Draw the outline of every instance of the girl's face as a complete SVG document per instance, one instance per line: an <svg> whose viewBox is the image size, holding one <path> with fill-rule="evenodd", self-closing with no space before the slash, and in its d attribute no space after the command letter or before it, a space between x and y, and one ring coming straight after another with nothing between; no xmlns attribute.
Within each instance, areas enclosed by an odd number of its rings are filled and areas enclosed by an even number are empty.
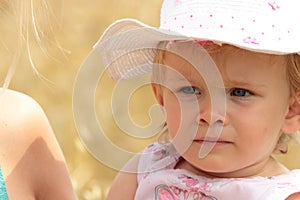
<svg viewBox="0 0 300 200"><path fill-rule="evenodd" d="M259 175L268 176L268 170L278 167L270 156L277 144L278 140L286 125L286 119L288 115L290 98L289 86L285 72L286 65L283 57L256 53L242 50L229 53L234 47L225 52L216 52L211 55L220 72L225 89L220 91L220 86L206 85L199 72L183 59L170 53L166 53L163 64L172 67L165 71L164 87L154 86L154 92L159 102L164 108L166 112L166 117L169 133L177 149L193 168L210 175L221 177L247 177ZM201 145L207 145L211 141L204 141L208 128L219 123L222 127L221 134L216 144L208 155L200 160L198 155ZM217 93L225 90L226 96L226 116L218 116L218 110L212 117L211 92Z"/></svg>

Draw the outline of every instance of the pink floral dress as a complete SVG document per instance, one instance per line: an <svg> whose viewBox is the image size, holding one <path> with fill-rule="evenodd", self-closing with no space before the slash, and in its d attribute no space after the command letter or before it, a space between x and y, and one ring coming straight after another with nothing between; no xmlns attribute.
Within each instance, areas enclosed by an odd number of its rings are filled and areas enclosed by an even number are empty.
<svg viewBox="0 0 300 200"><path fill-rule="evenodd" d="M300 191L300 170L293 170L287 173L278 176L268 177L242 178L208 178L196 175L186 170L174 168L180 157L171 143L166 144L154 143L147 148L141 153L141 157L139 162L138 185L135 197L135 200L240 200L283 200L293 193Z"/></svg>

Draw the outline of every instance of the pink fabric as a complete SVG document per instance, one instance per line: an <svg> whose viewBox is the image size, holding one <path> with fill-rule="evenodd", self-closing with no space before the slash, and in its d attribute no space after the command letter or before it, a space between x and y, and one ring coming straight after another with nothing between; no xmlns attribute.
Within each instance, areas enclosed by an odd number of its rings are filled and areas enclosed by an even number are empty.
<svg viewBox="0 0 300 200"><path fill-rule="evenodd" d="M171 144L164 144L154 143L142 152L141 158L139 163L138 188L136 193L135 200L151 200L155 199L162 200L179 200L183 199L188 200L192 199L211 200L231 200L235 199L250 200L283 200L293 193L300 191L300 170L293 170L288 173L282 175L271 177L241 178L219 178L211 179L195 175L185 170L174 168L180 156Z"/></svg>

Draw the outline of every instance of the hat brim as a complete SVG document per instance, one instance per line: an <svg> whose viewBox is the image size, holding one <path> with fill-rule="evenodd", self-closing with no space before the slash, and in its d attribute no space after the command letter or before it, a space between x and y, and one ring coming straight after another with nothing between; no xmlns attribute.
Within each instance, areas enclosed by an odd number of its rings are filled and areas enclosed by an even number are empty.
<svg viewBox="0 0 300 200"><path fill-rule="evenodd" d="M241 37L233 35L235 33L222 34L222 41L220 38L220 34L216 31L208 30L201 32L193 33L192 29L189 35L184 35L173 31L156 28L147 25L137 20L131 19L123 19L117 21L109 26L95 45L93 51L98 51L103 60L103 63L108 71L112 79L126 79L151 71L156 48L161 41L188 40L209 40L218 43L224 43L233 45L248 50L257 52L282 55L281 54L297 53L298 51L294 49L288 49L281 46L277 46L272 42L267 43L264 45L254 45L250 43L249 44L236 39ZM195 33L197 37L194 37Z"/></svg>

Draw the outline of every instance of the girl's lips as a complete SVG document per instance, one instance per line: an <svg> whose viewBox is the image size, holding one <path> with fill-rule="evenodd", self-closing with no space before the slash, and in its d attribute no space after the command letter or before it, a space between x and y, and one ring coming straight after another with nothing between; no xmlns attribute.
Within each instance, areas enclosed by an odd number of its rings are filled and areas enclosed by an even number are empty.
<svg viewBox="0 0 300 200"><path fill-rule="evenodd" d="M213 144L217 145L222 144L231 144L232 142L224 140L220 139L222 140L218 139L220 140L205 139L200 139L198 140L194 140L195 142L202 143Z"/></svg>

